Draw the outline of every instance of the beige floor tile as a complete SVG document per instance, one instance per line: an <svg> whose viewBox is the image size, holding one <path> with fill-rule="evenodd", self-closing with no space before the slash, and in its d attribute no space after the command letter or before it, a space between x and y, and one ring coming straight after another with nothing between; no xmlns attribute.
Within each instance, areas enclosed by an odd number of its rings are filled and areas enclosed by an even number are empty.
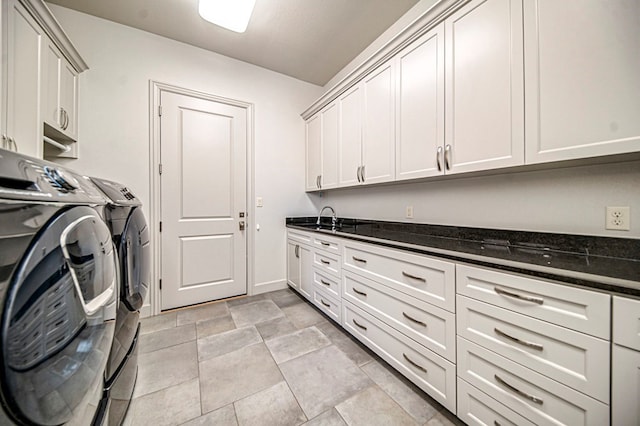
<svg viewBox="0 0 640 426"><path fill-rule="evenodd" d="M284 316L283 313L272 300L266 299L231 307L230 312L237 327L239 328L275 319L276 318Z"/></svg>
<svg viewBox="0 0 640 426"><path fill-rule="evenodd" d="M228 405L196 418L183 424L182 426L238 426L235 410L233 404Z"/></svg>
<svg viewBox="0 0 640 426"><path fill-rule="evenodd" d="M177 312L171 312L169 313L161 314L156 316L144 318L141 320L140 333L141 335L174 327L176 327L177 321Z"/></svg>
<svg viewBox="0 0 640 426"><path fill-rule="evenodd" d="M149 333L140 336L139 347L139 353L145 353L191 341L196 340L196 330L194 324L188 324L183 326L170 328Z"/></svg>
<svg viewBox="0 0 640 426"><path fill-rule="evenodd" d="M280 369L303 410L308 418L312 418L332 407L372 384L371 380L342 352L332 345L280 364Z"/></svg>
<svg viewBox="0 0 640 426"><path fill-rule="evenodd" d="M275 319L256 324L256 328L262 337L265 341L286 334L290 333L298 329L284 316Z"/></svg>
<svg viewBox="0 0 640 426"><path fill-rule="evenodd" d="M184 422L198 417L201 413L199 387L199 382L197 378L174 386L169 387L133 400L128 415L130 424L136 426L153 426L178 425Z"/></svg>
<svg viewBox="0 0 640 426"><path fill-rule="evenodd" d="M305 423L304 422L304 426L346 426L346 424L340 415L335 408L331 408L333 409L328 410Z"/></svg>
<svg viewBox="0 0 640 426"><path fill-rule="evenodd" d="M133 397L137 397L196 378L198 375L198 367L196 343L197 342L193 341L144 354L140 354L138 358L138 377Z"/></svg>
<svg viewBox="0 0 640 426"><path fill-rule="evenodd" d="M203 413L211 411L270 387L283 380L281 373L267 348L262 342L215 358L209 359L200 363L201 394Z"/></svg>
<svg viewBox="0 0 640 426"><path fill-rule="evenodd" d="M203 361L212 358L258 343L262 342L262 338L254 326L240 328L199 339L197 343L198 347L198 360Z"/></svg>
<svg viewBox="0 0 640 426"><path fill-rule="evenodd" d="M271 387L240 400L234 403L239 425L244 426L283 425L299 425L307 420L307 419L285 381L283 381Z"/></svg>
<svg viewBox="0 0 640 426"><path fill-rule="evenodd" d="M315 327L310 327L266 341L265 343L277 364L280 364L331 344L330 340Z"/></svg>
<svg viewBox="0 0 640 426"><path fill-rule="evenodd" d="M196 324L197 337L200 339L209 336L228 331L235 329L236 327L231 316L227 314L227 316L220 317L208 320L199 321Z"/></svg>
<svg viewBox="0 0 640 426"><path fill-rule="evenodd" d="M330 339L332 343L342 351L355 363L360 366L368 363L373 360L375 355L361 344L357 342L349 336L347 332L341 329L335 324L329 321L329 322L321 323L315 326Z"/></svg>
<svg viewBox="0 0 640 426"><path fill-rule="evenodd" d="M229 315L229 310L227 304L224 302L216 302L177 311L177 324L178 326L186 324L194 323L224 316Z"/></svg>
<svg viewBox="0 0 640 426"><path fill-rule="evenodd" d="M306 328L319 323L329 321L311 306L305 302L282 308L282 311L293 324L299 329Z"/></svg>
<svg viewBox="0 0 640 426"><path fill-rule="evenodd" d="M336 406L338 412L348 425L353 426L418 426L419 424L405 411L383 391L379 387L374 385L360 392Z"/></svg>

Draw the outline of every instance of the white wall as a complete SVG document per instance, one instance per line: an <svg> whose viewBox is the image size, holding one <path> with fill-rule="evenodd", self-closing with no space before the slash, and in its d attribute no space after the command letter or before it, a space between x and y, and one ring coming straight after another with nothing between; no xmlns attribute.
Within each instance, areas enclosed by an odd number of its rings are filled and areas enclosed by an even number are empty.
<svg viewBox="0 0 640 426"><path fill-rule="evenodd" d="M304 194L304 125L299 113L321 94L321 88L268 70L181 43L54 5L48 5L90 67L80 78L80 159L67 162L69 166L81 172L126 183L148 207L150 198L149 167L149 81L153 80L254 104L255 171L255 194L264 198L264 208L256 208L256 220L262 228L255 235L255 284L274 283L284 285L286 273L286 253L284 218L292 215L309 214L315 209Z"/></svg>
<svg viewBox="0 0 640 426"><path fill-rule="evenodd" d="M640 161L501 174L468 178L462 177L453 179L340 190L310 196L317 208L327 204L335 208L338 216L461 226L635 238L640 238ZM631 231L608 231L604 229L606 206L631 206ZM406 206L414 206L414 219L405 219Z"/></svg>

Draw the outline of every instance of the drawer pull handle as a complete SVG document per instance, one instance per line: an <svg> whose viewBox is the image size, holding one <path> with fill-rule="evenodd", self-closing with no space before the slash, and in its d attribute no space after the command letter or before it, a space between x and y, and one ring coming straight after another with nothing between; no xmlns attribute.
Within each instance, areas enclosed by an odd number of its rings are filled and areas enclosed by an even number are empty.
<svg viewBox="0 0 640 426"><path fill-rule="evenodd" d="M427 326L426 322L420 321L410 316L404 312L403 311L403 316L409 320L424 327L428 327Z"/></svg>
<svg viewBox="0 0 640 426"><path fill-rule="evenodd" d="M497 382L513 392L537 404L541 405L543 404L543 400L539 398L522 391L516 388L505 381L496 374L494 376Z"/></svg>
<svg viewBox="0 0 640 426"><path fill-rule="evenodd" d="M544 303L544 299L540 298L525 296L505 290L498 287L494 287L494 291L498 294L513 298L514 298L528 302L535 303L541 305Z"/></svg>
<svg viewBox="0 0 640 426"><path fill-rule="evenodd" d="M323 305L330 308L331 306L331 305L327 303L321 298L320 300Z"/></svg>
<svg viewBox="0 0 640 426"><path fill-rule="evenodd" d="M494 328L494 332L498 335L506 338L514 342L524 346L529 347L536 350L541 351L543 350L543 345L536 343L525 341L512 336L496 328Z"/></svg>
<svg viewBox="0 0 640 426"><path fill-rule="evenodd" d="M320 279L320 282L325 285L328 286L332 285L330 283L325 281L322 279Z"/></svg>
<svg viewBox="0 0 640 426"><path fill-rule="evenodd" d="M354 319L352 319L352 322L358 327L364 330L367 330L367 327L360 324Z"/></svg>
<svg viewBox="0 0 640 426"><path fill-rule="evenodd" d="M494 420L494 426L501 426L501 424L496 420Z"/></svg>
<svg viewBox="0 0 640 426"><path fill-rule="evenodd" d="M328 243L323 241L319 242L322 244L320 245L326 246L330 246L330 243Z"/></svg>
<svg viewBox="0 0 640 426"><path fill-rule="evenodd" d="M403 352L403 356L405 359L407 361L413 366L417 369L425 373L427 373L427 369L418 364L412 360L404 353Z"/></svg>
<svg viewBox="0 0 640 426"><path fill-rule="evenodd" d="M366 263L368 262L364 259L353 256L352 255L352 259L357 262Z"/></svg>
<svg viewBox="0 0 640 426"><path fill-rule="evenodd" d="M326 265L330 265L330 261L327 261L323 259L320 259L320 261L321 263Z"/></svg>
<svg viewBox="0 0 640 426"><path fill-rule="evenodd" d="M413 275L410 274L404 271L402 273L403 276L426 283L426 279L424 278Z"/></svg>
<svg viewBox="0 0 640 426"><path fill-rule="evenodd" d="M356 294L366 297L367 295L367 293L360 291L355 288L353 288L353 290Z"/></svg>

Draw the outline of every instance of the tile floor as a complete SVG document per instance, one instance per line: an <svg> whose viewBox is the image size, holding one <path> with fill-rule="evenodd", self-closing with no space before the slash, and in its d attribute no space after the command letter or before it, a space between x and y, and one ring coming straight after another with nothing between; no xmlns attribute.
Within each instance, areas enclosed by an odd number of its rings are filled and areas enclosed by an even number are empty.
<svg viewBox="0 0 640 426"><path fill-rule="evenodd" d="M124 425L261 425L394 425L462 425L456 418L332 322L294 292L287 289L255 296L239 298L171 312L142 320L141 330L138 381Z"/></svg>

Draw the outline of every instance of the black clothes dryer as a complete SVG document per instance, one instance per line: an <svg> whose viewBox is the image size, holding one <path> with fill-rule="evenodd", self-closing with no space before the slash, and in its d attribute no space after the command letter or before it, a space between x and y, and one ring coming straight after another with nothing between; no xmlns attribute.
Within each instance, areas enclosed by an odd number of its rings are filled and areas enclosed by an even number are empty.
<svg viewBox="0 0 640 426"><path fill-rule="evenodd" d="M0 424L37 425L53 425L66 424L81 425L104 424L109 402L103 395L105 370L114 335L118 277L117 260L110 232L101 215L107 200L89 181L57 165L0 149L0 330L2 362L0 368Z"/></svg>
<svg viewBox="0 0 640 426"><path fill-rule="evenodd" d="M105 392L110 400L109 425L119 425L126 414L134 390L137 373L137 344L139 333L139 310L142 306L148 290L150 271L150 255L149 230L142 209L142 203L124 185L99 178L91 178L97 187L101 189L110 201L105 210L105 220L110 229L120 263L120 300L117 311L115 336L107 367L107 376Z"/></svg>

